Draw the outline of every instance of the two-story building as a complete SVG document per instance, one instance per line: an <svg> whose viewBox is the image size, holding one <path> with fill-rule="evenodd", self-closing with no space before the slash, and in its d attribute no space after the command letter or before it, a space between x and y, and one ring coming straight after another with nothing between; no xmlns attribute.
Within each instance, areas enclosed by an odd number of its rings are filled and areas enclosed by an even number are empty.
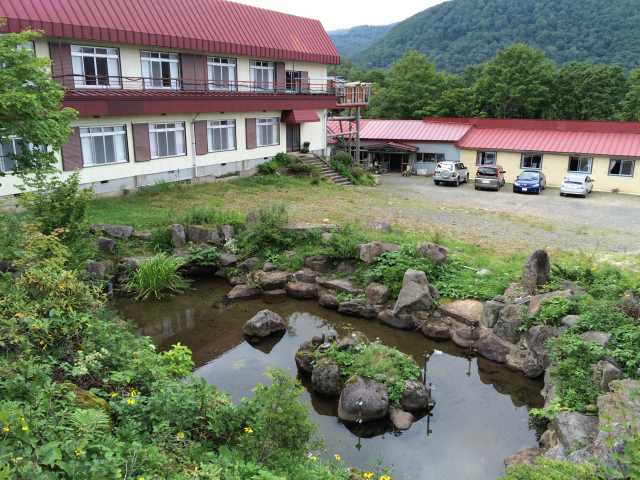
<svg viewBox="0 0 640 480"><path fill-rule="evenodd" d="M327 111L336 107L337 98L332 84L327 81L327 65L339 63L339 56L320 22L223 0L3 0L0 4L0 33L19 32L29 28L44 34L30 46L37 56L51 58L51 75L65 89L64 104L80 112L68 143L59 151L60 169L65 172L79 171L82 184L93 187L98 193L114 193L159 182L218 177L248 171L281 151L296 151L307 141L311 151L325 151ZM10 155L20 144L14 140L0 149L0 167L10 174ZM17 193L17 179L9 175L0 183L0 197Z"/></svg>

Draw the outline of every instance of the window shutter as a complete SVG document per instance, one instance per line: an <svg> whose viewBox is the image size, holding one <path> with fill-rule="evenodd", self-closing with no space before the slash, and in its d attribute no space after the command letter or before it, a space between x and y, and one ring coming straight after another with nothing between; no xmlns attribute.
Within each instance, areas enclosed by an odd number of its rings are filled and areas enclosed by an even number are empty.
<svg viewBox="0 0 640 480"><path fill-rule="evenodd" d="M66 88L74 88L75 84L73 74L73 69L71 53L71 48L69 44L65 44L54 42L50 42L49 45L50 56L52 63L52 75L56 81Z"/></svg>
<svg viewBox="0 0 640 480"><path fill-rule="evenodd" d="M206 155L208 152L208 138L207 121L194 121L195 141L196 145L195 147L196 151L196 155Z"/></svg>
<svg viewBox="0 0 640 480"><path fill-rule="evenodd" d="M286 90L286 70L284 62L275 62L275 82L277 90Z"/></svg>
<svg viewBox="0 0 640 480"><path fill-rule="evenodd" d="M305 92L309 92L310 88L309 73L306 71L301 71L301 79L302 91Z"/></svg>
<svg viewBox="0 0 640 480"><path fill-rule="evenodd" d="M61 150L62 156L62 163L63 171L72 171L81 169L83 165L82 156L82 151L79 127L72 128L72 133L67 143L63 145Z"/></svg>
<svg viewBox="0 0 640 480"><path fill-rule="evenodd" d="M256 122L256 118L248 118L245 120L246 134L246 149L253 149L257 148L257 139Z"/></svg>
<svg viewBox="0 0 640 480"><path fill-rule="evenodd" d="M207 56L188 54L181 54L183 85L183 90L188 91L207 91L208 78Z"/></svg>
<svg viewBox="0 0 640 480"><path fill-rule="evenodd" d="M148 123L132 124L134 147L134 156L136 162L140 162L149 161L151 158L150 146L149 127Z"/></svg>

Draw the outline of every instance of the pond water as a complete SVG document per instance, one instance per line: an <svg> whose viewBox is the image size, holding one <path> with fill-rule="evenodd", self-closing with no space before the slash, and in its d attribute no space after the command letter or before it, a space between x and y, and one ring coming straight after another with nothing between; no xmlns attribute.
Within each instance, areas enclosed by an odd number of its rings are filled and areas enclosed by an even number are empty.
<svg viewBox="0 0 640 480"><path fill-rule="evenodd" d="M424 364L425 355L431 354L426 365L427 380L431 383L435 407L432 412L415 423L408 432L393 434L386 424L376 425L361 431L351 431L337 419L337 401L319 397L306 390L299 400L310 406L311 416L326 447L327 457L339 452L347 464L365 469L381 465L391 467L394 480L443 479L492 480L504 473L503 459L523 448L537 446L535 433L528 425L528 408L542 406L541 384L484 359L468 356L465 351L448 342L442 343L430 341L419 333L396 330L373 321L350 318L320 307L314 302L288 300L282 303L268 305L259 300L225 305L222 298L230 288L222 279L195 282L191 291L164 301L140 303L125 299L115 302L119 311L138 325L140 333L151 337L159 349L165 349L178 342L191 347L197 367L196 374L229 393L235 401L250 394L255 384L269 382L264 374L269 367L278 367L297 375L294 356L299 344L315 335L334 329L343 334L353 328L413 356L420 365ZM288 319L289 331L281 338L253 346L245 341L241 329L245 321L266 307Z"/></svg>

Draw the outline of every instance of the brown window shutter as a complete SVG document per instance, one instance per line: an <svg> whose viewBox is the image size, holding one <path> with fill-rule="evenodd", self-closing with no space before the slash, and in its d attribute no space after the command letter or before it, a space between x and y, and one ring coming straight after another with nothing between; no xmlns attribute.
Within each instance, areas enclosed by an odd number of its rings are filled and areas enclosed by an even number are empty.
<svg viewBox="0 0 640 480"><path fill-rule="evenodd" d="M82 156L82 149L79 128L75 126L66 144L62 146L61 150L62 156L62 163L63 171L72 171L81 169L83 165Z"/></svg>
<svg viewBox="0 0 640 480"><path fill-rule="evenodd" d="M194 121L194 127L196 148L196 155L206 155L208 152L208 138L207 121Z"/></svg>
<svg viewBox="0 0 640 480"><path fill-rule="evenodd" d="M301 71L301 81L302 91L305 92L309 92L310 88L309 72L305 71Z"/></svg>
<svg viewBox="0 0 640 480"><path fill-rule="evenodd" d="M141 123L137 124L132 124L135 162L149 161L151 158L150 144L149 129L149 125L146 123Z"/></svg>
<svg viewBox="0 0 640 480"><path fill-rule="evenodd" d="M49 47L51 61L52 75L56 81L60 83L63 87L70 88L74 88L74 83L73 70L70 45L56 42L50 42Z"/></svg>
<svg viewBox="0 0 640 480"><path fill-rule="evenodd" d="M181 54L183 90L188 91L203 91L207 90L208 77L207 60L207 56L188 54Z"/></svg>
<svg viewBox="0 0 640 480"><path fill-rule="evenodd" d="M257 139L256 122L256 118L247 118L245 122L246 134L246 149L253 149L257 148Z"/></svg>
<svg viewBox="0 0 640 480"><path fill-rule="evenodd" d="M275 62L275 84L277 90L286 90L286 70L284 62Z"/></svg>

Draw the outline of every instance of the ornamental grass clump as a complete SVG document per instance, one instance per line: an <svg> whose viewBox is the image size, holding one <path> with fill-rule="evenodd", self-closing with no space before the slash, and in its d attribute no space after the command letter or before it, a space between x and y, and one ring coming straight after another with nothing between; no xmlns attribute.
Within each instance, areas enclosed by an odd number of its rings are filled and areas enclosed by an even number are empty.
<svg viewBox="0 0 640 480"><path fill-rule="evenodd" d="M129 279L125 286L126 290L135 295L136 300L145 300L149 298L160 299L168 294L178 293L186 289L189 285L189 281L183 278L178 270L183 264L183 260L168 255L164 253L160 253L151 258L140 263L139 267L131 274Z"/></svg>

